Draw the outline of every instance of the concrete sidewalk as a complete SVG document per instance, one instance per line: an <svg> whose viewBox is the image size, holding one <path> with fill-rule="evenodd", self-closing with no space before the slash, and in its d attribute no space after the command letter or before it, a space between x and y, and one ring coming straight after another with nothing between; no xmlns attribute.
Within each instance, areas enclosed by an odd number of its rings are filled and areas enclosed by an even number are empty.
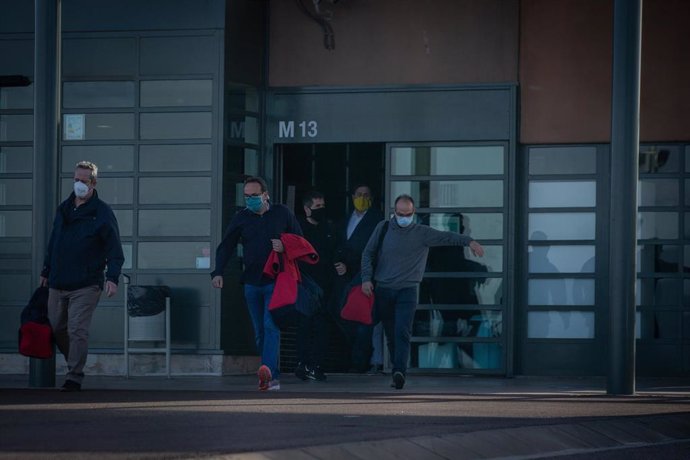
<svg viewBox="0 0 690 460"><path fill-rule="evenodd" d="M87 377L83 392L66 394L52 389L27 389L28 376L0 376L0 458L288 458L328 459L361 458L431 459L572 457L577 458L690 458L690 380L666 379L638 379L635 397L606 396L604 378L493 378L411 375L403 391L389 388L390 376L334 375L325 383L303 382L284 374L279 392L258 393L255 376L193 377ZM75 443L66 433L79 433Z"/></svg>

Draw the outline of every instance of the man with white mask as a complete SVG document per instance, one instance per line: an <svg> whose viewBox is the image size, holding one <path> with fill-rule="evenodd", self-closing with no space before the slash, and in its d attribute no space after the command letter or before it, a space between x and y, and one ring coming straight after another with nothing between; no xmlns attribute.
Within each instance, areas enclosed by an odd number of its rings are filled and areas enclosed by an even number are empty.
<svg viewBox="0 0 690 460"><path fill-rule="evenodd" d="M423 277L430 247L445 246L468 246L475 255L481 257L484 253L482 246L470 237L457 233L437 230L414 222L415 206L412 196L403 194L396 198L394 219L379 223L372 234L362 255L362 292L368 296L372 295L376 282L375 314L383 323L391 360L393 364L392 386L397 389L402 389L405 383L406 371L410 353L410 340L416 307L418 300L418 289ZM379 240L385 224L389 226L379 249ZM376 268L374 274L372 266L376 259Z"/></svg>
<svg viewBox="0 0 690 460"><path fill-rule="evenodd" d="M96 189L98 170L97 165L83 160L75 167L73 191L67 199L60 204L57 210L40 278L40 285L49 287L48 314L57 346L66 359L68 371L61 391L79 391L84 377L83 369L87 359L89 326L103 289L110 298L117 293L119 277L124 260L117 221L110 206L99 198Z"/></svg>

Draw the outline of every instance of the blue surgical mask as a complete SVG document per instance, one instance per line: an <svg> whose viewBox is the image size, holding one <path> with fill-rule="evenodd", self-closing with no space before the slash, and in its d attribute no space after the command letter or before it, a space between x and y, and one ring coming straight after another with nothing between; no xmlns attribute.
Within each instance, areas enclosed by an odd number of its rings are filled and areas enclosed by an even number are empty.
<svg viewBox="0 0 690 460"><path fill-rule="evenodd" d="M396 214L396 218L397 224L401 227L406 227L410 225L413 221L414 217L414 215L408 216L397 216Z"/></svg>
<svg viewBox="0 0 690 460"><path fill-rule="evenodd" d="M245 203L247 208L251 211L257 213L262 210L263 204L263 200L262 196L250 196L245 198Z"/></svg>

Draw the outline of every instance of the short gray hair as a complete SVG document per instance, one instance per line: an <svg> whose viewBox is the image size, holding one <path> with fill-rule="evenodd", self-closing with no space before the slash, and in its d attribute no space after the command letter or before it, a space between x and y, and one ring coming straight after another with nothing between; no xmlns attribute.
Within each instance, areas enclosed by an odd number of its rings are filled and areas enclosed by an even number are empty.
<svg viewBox="0 0 690 460"><path fill-rule="evenodd" d="M98 168L96 164L89 161L81 161L76 164L75 170L76 169L85 169L90 170L90 179L92 180L96 180L97 178L98 172Z"/></svg>

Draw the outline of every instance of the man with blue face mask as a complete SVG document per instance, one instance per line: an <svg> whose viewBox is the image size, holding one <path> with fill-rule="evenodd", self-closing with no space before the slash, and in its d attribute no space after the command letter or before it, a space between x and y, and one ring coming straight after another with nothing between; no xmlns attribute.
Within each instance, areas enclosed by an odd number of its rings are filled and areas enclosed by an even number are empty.
<svg viewBox="0 0 690 460"><path fill-rule="evenodd" d="M430 247L447 246L468 246L475 255L481 257L484 253L482 246L471 238L457 233L441 231L414 222L415 207L413 198L408 195L399 195L395 201L395 214L391 221L380 222L372 234L362 255L362 292L371 297L376 281L375 311L377 316L383 323L393 368L393 379L392 386L397 389L402 389L405 383L407 365L410 354L410 340L415 311L417 306L419 285L422 280ZM388 225L388 229L380 248L377 248L384 225ZM376 258L376 268L374 273L372 267Z"/></svg>
<svg viewBox="0 0 690 460"><path fill-rule="evenodd" d="M223 272L238 243L242 242L244 271L240 281L244 284L245 298L253 325L257 349L261 355L262 363L258 371L259 383L259 390L263 391L280 389L280 373L278 365L280 342L280 330L275 324L268 309L274 287L274 280L265 276L263 272L264 265L272 251L281 253L285 251L279 235L286 233L302 235L302 231L293 213L284 205L270 203L266 183L261 177L249 177L244 182L244 197L246 208L237 213L230 222L216 251L216 268L211 274L213 288L223 288Z"/></svg>

